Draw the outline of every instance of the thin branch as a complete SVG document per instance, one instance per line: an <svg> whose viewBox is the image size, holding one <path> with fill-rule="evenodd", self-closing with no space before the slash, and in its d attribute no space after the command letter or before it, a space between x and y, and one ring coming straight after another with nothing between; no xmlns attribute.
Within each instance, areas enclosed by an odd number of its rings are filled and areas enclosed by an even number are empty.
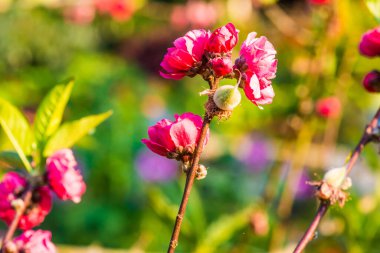
<svg viewBox="0 0 380 253"><path fill-rule="evenodd" d="M190 195L193 184L196 176L196 172L199 164L200 157L202 153L204 145L211 121L213 117L206 112L204 117L199 139L194 152L194 156L192 160L192 163L187 175L186 181L181 203L179 209L176 219L168 249L167 253L173 253L178 244L178 240L181 228L181 225L185 214L186 208ZM210 89L215 89L218 81L213 79L209 79L209 83Z"/></svg>
<svg viewBox="0 0 380 253"><path fill-rule="evenodd" d="M16 210L16 214L12 222L9 226L7 231L3 239L2 244L1 252L5 252L5 249L7 242L11 240L17 228L21 218L25 212L31 201L32 197L32 187L28 187L28 188L24 195L23 200L23 205L22 205Z"/></svg>
<svg viewBox="0 0 380 253"><path fill-rule="evenodd" d="M367 126L359 142L355 148L348 162L346 169L346 176L350 173L353 167L365 146L367 144L372 141L372 136L378 126L380 118L380 107L369 124ZM315 216L310 225L301 239L297 245L293 253L298 253L302 252L310 241L314 238L315 232L321 220L326 213L330 205L328 202L322 201Z"/></svg>

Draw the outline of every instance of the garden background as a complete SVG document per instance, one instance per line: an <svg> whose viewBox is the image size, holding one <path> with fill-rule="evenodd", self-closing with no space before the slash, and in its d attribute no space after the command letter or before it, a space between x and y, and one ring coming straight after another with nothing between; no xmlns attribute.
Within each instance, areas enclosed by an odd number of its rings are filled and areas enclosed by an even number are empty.
<svg viewBox="0 0 380 253"><path fill-rule="evenodd" d="M233 0L197 1L169 1L125 0L109 12L99 3L95 9L90 0L0 0L0 95L23 110L29 120L33 119L37 106L52 87L74 76L75 86L64 118L71 120L112 109L113 115L75 148L87 185L87 191L80 204L57 202L41 228L52 231L53 241L61 252L164 252L168 245L181 196L185 178L175 161L167 161L146 149L140 140L147 137L147 128L162 118L189 111L202 115L205 98L198 93L207 88L200 76L176 81L163 79L158 73L160 62L174 39L195 28L214 29L231 21L240 31L239 46L251 30L268 38L277 49L278 71L273 83L276 95L272 104L260 109L245 99L228 121L214 122L211 127L211 138L202 157L202 163L209 167L207 178L196 182L185 218L177 252L290 252L306 229L317 207L312 188L304 183L308 180L320 180L326 169L343 165L347 157L358 141L366 124L377 108L380 95L366 93L361 84L364 75L379 65L380 59L369 59L359 55L358 44L363 33L378 24L363 1L328 1L324 4L311 4L318 1ZM334 206L322 222L316 239L308 246L307 252L377 252L380 247L380 220L379 155L375 145L368 145L352 173L353 186L350 199L343 209ZM318 100L333 96L339 101L331 118L318 114ZM11 148L4 134L0 131L0 151ZM224 80L223 84L236 84L231 80Z"/></svg>

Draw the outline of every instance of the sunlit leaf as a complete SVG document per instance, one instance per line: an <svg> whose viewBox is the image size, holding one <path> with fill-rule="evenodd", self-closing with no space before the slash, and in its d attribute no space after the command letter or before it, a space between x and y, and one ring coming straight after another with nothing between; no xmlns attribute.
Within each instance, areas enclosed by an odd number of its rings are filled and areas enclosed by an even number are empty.
<svg viewBox="0 0 380 253"><path fill-rule="evenodd" d="M0 99L0 119L6 124L13 136L16 141L25 154L30 154L32 145L33 139L32 133L28 122L22 113L15 107L7 101L1 98Z"/></svg>
<svg viewBox="0 0 380 253"><path fill-rule="evenodd" d="M44 99L37 111L34 126L34 132L37 144L39 148L43 148L44 144L47 140L58 128L62 120L62 117L73 87L74 82L70 81L67 85L59 85L53 88L51 91Z"/></svg>
<svg viewBox="0 0 380 253"><path fill-rule="evenodd" d="M366 5L367 3L368 8L372 14L380 24L380 0L366 0Z"/></svg>
<svg viewBox="0 0 380 253"><path fill-rule="evenodd" d="M88 116L75 121L66 123L61 126L57 131L49 140L46 145L44 152L44 156L48 156L60 149L72 147L76 142L89 133L97 126L109 117L112 113L112 111L108 111L108 112L96 115Z"/></svg>
<svg viewBox="0 0 380 253"><path fill-rule="evenodd" d="M23 150L7 124L7 122L2 118L0 118L0 125L3 129L10 141L15 149L28 172L30 172L32 171L32 167L29 162Z"/></svg>

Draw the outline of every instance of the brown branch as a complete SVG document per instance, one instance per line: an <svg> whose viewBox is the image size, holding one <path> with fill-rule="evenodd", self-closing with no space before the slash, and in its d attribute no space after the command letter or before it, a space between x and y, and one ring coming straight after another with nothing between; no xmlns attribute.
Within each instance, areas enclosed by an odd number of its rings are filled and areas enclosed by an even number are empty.
<svg viewBox="0 0 380 253"><path fill-rule="evenodd" d="M346 169L346 176L350 173L353 167L360 155L365 145L371 142L372 136L378 125L380 118L380 107L369 124L367 126L359 142L355 148L348 162ZM297 245L293 253L298 253L302 252L310 241L314 238L315 232L321 220L326 213L331 203L324 201L322 201L315 216L310 225L301 239Z"/></svg>
<svg viewBox="0 0 380 253"><path fill-rule="evenodd" d="M201 130L199 139L195 149L193 157L191 166L187 174L186 181L183 194L181 203L178 212L172 234L171 239L169 244L168 253L173 253L178 244L178 240L180 232L181 226L185 213L186 208L190 195L193 184L196 176L196 172L199 164L200 157L202 153L208 130L213 116L210 116L206 111L205 115L203 119L203 124ZM210 77L208 80L209 85L211 90L214 90L218 84L218 80Z"/></svg>
<svg viewBox="0 0 380 253"><path fill-rule="evenodd" d="M32 187L28 187L26 192L24 193L23 200L23 205L22 205L17 209L16 210L16 214L12 222L9 226L7 231L2 241L2 245L1 252L5 252L5 250L7 242L11 240L17 228L19 223L22 216L25 212L31 201L32 197Z"/></svg>

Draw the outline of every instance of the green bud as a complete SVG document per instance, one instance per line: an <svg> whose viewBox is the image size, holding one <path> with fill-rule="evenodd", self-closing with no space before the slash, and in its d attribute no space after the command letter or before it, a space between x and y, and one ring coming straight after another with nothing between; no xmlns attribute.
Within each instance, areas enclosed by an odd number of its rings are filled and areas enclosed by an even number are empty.
<svg viewBox="0 0 380 253"><path fill-rule="evenodd" d="M349 188L351 185L351 181L350 179L346 177L346 167L341 167L339 168L335 168L328 171L327 172L324 176L324 181L335 188Z"/></svg>
<svg viewBox="0 0 380 253"><path fill-rule="evenodd" d="M233 110L240 102L241 100L241 95L239 91L238 90L238 86L226 85L219 87L214 94L213 99L218 108L224 110L229 111Z"/></svg>

